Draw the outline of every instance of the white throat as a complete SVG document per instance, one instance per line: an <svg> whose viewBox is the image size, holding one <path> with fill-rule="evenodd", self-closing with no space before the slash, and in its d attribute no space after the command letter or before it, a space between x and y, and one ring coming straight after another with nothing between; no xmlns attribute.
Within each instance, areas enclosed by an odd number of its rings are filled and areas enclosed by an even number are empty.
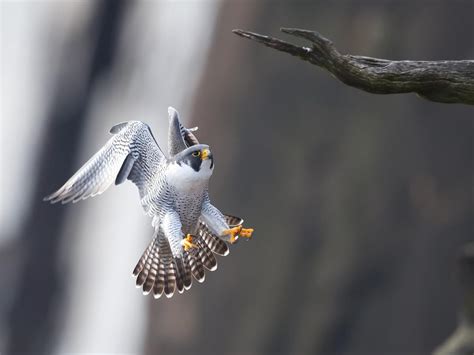
<svg viewBox="0 0 474 355"><path fill-rule="evenodd" d="M188 165L183 163L180 165L174 162L169 165L167 169L166 176L168 183L173 186L179 191L186 192L188 193L194 191L202 190L207 185L210 178L212 174L213 169L210 169L210 160L206 160L202 162L201 169L198 171L196 171Z"/></svg>

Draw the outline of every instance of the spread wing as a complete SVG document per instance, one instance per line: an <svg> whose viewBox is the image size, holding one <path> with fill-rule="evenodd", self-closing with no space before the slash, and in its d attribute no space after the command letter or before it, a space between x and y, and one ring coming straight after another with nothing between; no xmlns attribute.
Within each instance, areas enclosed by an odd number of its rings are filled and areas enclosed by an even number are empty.
<svg viewBox="0 0 474 355"><path fill-rule="evenodd" d="M128 178L136 184L142 197L148 192L153 181L159 173L166 159L154 138L149 126L139 121L129 121L114 126L110 131L113 135L106 144L83 165L62 187L52 194L43 199L52 203L61 201L62 203L75 202L103 193L112 183L119 184L123 182Z"/></svg>
<svg viewBox="0 0 474 355"><path fill-rule="evenodd" d="M169 156L171 157L177 154L187 148L200 143L198 141L192 132L196 131L197 127L188 129L182 125L179 119L179 113L172 107L168 107L169 121L169 125L168 144Z"/></svg>

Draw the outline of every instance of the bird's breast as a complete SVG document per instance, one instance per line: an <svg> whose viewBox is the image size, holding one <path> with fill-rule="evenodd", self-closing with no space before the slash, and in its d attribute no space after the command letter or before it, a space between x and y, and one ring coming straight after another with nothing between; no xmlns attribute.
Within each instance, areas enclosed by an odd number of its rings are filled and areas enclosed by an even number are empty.
<svg viewBox="0 0 474 355"><path fill-rule="evenodd" d="M178 212L182 225L183 233L193 233L201 213L204 195L207 188L210 175L201 172L197 172L189 166L185 164L181 164L173 163L168 166L166 173L167 182L171 192L174 208Z"/></svg>
<svg viewBox="0 0 474 355"><path fill-rule="evenodd" d="M193 194L187 195L176 196L174 206L180 217L181 222L183 231L185 234L190 233L194 233L202 210L203 194Z"/></svg>

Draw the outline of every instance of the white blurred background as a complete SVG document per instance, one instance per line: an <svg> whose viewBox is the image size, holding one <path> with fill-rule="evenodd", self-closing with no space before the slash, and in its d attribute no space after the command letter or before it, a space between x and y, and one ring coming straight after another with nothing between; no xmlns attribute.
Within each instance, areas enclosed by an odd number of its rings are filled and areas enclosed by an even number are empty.
<svg viewBox="0 0 474 355"><path fill-rule="evenodd" d="M57 353L83 353L88 352L137 353L142 349L146 324L146 297L136 297L131 271L152 234L149 218L142 212L136 189L132 184L127 184L89 204L79 204L68 210L58 265L61 270L68 270L68 284L65 299L61 305L58 334L60 341L55 345ZM108 130L116 123L128 120L142 120L151 126L158 141L166 148L167 134L167 106L172 105L178 107L186 124L189 116L191 98L202 73L219 6L218 2L154 1L137 3L127 9L118 32L118 40L113 67L104 78L100 78L92 89L90 102L85 113L88 117L77 157L72 157L77 168L100 148L108 138ZM2 166L8 166L9 174L3 174L0 193L2 197L0 246L17 233L24 220L32 189L31 177L37 173L37 161L44 130L44 123L61 60L65 57L73 63L91 61L91 53L80 53L76 46L86 46L79 37L91 20L97 4L90 1L23 1L2 2ZM67 72L76 68L66 65L64 76L75 75ZM59 186L50 185L51 192ZM6 127L13 122L16 127ZM68 178L64 170L64 181Z"/></svg>

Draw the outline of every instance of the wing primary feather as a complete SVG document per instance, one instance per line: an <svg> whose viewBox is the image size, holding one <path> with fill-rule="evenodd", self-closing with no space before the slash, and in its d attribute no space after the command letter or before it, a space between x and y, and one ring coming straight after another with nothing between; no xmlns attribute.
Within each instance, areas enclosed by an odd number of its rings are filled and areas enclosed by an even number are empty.
<svg viewBox="0 0 474 355"><path fill-rule="evenodd" d="M191 146L199 144L199 142L195 136L192 132L197 131L197 129L199 128L195 127L191 130L192 129L186 129L184 135L184 139L186 143L187 146Z"/></svg>
<svg viewBox="0 0 474 355"><path fill-rule="evenodd" d="M113 184L120 184L133 175L135 179L130 179L138 186L141 198L146 191L146 186L162 172L160 168L166 159L153 136L149 126L142 122L136 121L129 121L115 126L111 129L112 137L62 186L55 192L42 199L51 203L63 202L61 203L76 202L103 193Z"/></svg>

